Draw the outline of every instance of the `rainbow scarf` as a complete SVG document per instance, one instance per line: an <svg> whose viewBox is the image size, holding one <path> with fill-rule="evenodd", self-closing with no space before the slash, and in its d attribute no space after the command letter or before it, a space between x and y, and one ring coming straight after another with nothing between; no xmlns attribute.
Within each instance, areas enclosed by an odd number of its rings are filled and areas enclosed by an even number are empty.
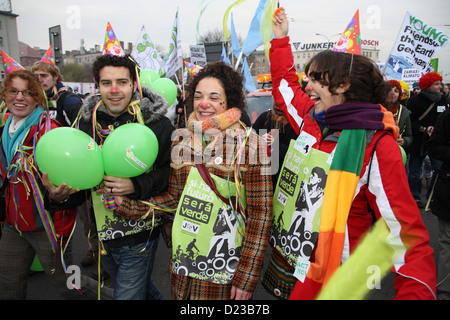
<svg viewBox="0 0 450 320"><path fill-rule="evenodd" d="M396 140L398 136L398 129L395 124L392 114L380 105L376 105L364 103L351 102L329 108L324 117L325 124L331 129L338 129L342 130L338 141L325 188L318 240L315 250L315 260L311 264L304 282L297 281L289 299L299 299L303 300L314 299L340 265L344 246L347 220L359 180L366 149L366 130L382 130L391 131Z"/></svg>

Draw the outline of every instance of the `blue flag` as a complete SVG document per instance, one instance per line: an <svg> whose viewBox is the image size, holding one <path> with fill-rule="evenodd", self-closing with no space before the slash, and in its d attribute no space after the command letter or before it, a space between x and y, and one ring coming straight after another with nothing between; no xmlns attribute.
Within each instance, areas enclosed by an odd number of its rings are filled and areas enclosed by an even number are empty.
<svg viewBox="0 0 450 320"><path fill-rule="evenodd" d="M256 90L256 87L247 62L247 59L245 58L243 64L242 69L241 71L244 76L244 85L245 89L249 92Z"/></svg>
<svg viewBox="0 0 450 320"><path fill-rule="evenodd" d="M223 61L224 62L231 67L231 62L228 57L226 53L225 47L223 47L221 56L220 61Z"/></svg>
<svg viewBox="0 0 450 320"><path fill-rule="evenodd" d="M238 58L240 54L241 50L237 35L235 29L234 24L233 15L231 12L231 37L232 51L235 57Z"/></svg>
<svg viewBox="0 0 450 320"><path fill-rule="evenodd" d="M243 46L242 51L245 56L248 56L255 50L260 46L263 45L263 42L261 34L261 21L263 14L264 9L267 0L261 0L257 8L254 16L251 23L250 28L248 32L247 37Z"/></svg>

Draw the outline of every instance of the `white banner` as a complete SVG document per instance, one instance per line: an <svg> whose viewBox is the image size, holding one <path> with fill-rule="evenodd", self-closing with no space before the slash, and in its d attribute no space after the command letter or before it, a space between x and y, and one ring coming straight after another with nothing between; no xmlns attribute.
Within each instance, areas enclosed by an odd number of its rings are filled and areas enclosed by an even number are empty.
<svg viewBox="0 0 450 320"><path fill-rule="evenodd" d="M204 45L190 45L190 51L191 63L192 63L198 66L204 67L207 63L206 51Z"/></svg>
<svg viewBox="0 0 450 320"><path fill-rule="evenodd" d="M80 94L84 95L96 92L95 85L94 83L85 83L67 82L65 81L63 82L65 86L70 87L75 94Z"/></svg>
<svg viewBox="0 0 450 320"><path fill-rule="evenodd" d="M161 77L164 73L164 63L156 50L152 41L150 37L143 26L138 38L136 45L131 55L142 69L148 69L156 71Z"/></svg>
<svg viewBox="0 0 450 320"><path fill-rule="evenodd" d="M175 74L177 70L182 67L182 53L181 42L179 36L180 35L179 30L179 26L178 11L177 11L175 19L173 26L169 48L169 52L167 56L166 63L166 77L169 78Z"/></svg>
<svg viewBox="0 0 450 320"><path fill-rule="evenodd" d="M416 78L434 70L430 63L430 61L436 51L446 46L449 40L448 36L434 27L427 24L407 11L405 19L400 30L399 35L386 64L385 71L386 77L398 80L411 80L403 77L412 77Z"/></svg>

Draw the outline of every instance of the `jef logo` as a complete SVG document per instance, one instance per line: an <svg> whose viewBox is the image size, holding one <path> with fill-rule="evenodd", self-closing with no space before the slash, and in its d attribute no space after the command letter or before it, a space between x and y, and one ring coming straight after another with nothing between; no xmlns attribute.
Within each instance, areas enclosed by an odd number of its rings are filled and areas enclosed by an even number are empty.
<svg viewBox="0 0 450 320"><path fill-rule="evenodd" d="M192 223L192 222L185 220L183 220L181 227L182 230L193 234L198 234L200 229L200 225Z"/></svg>

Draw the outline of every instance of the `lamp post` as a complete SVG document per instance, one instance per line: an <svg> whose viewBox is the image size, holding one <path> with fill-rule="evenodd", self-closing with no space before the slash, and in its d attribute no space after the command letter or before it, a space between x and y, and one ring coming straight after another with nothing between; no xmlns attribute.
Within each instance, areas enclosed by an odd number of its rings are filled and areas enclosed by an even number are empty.
<svg viewBox="0 0 450 320"><path fill-rule="evenodd" d="M328 44L331 43L331 38L333 38L334 36L338 36L342 35L340 33L334 34L333 35L329 37L323 34L317 33L316 34L317 36L321 36L325 38L326 39Z"/></svg>

